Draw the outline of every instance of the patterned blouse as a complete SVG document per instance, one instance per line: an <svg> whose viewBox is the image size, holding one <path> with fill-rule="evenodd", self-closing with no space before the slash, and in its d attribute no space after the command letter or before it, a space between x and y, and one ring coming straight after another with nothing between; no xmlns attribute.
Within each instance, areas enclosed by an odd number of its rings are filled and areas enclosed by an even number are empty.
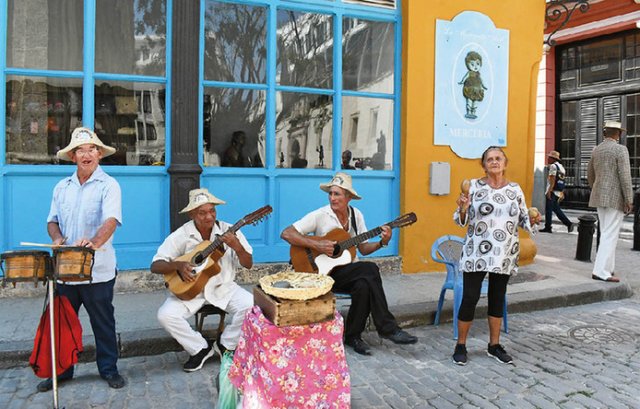
<svg viewBox="0 0 640 409"><path fill-rule="evenodd" d="M481 179L472 179L469 193L470 204L465 221L461 221L458 208L454 214L454 220L461 228L468 224L463 252L460 262L460 269L464 272L487 272L510 275L517 272L517 266L519 255L518 225L533 234L523 192L517 183L511 182L501 188L494 189Z"/></svg>

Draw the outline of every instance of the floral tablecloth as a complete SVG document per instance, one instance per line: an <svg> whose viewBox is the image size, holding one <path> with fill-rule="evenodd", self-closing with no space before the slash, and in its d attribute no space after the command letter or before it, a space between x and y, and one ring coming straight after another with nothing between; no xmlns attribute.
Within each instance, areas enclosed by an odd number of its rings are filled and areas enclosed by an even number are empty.
<svg viewBox="0 0 640 409"><path fill-rule="evenodd" d="M254 306L247 314L243 323L242 332L228 377L243 395L242 403L244 408L350 408L350 378L342 339L343 329L343 318L336 312L334 319L326 322L307 325L283 327L279 328L269 321L258 306Z"/></svg>

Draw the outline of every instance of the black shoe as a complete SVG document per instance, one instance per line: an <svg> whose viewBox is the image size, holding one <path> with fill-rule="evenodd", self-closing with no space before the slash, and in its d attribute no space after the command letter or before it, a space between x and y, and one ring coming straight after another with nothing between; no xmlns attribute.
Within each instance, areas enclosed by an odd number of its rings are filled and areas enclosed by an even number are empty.
<svg viewBox="0 0 640 409"><path fill-rule="evenodd" d="M453 361L455 364L463 366L467 364L467 353L466 346L463 344L456 344L453 356L452 357Z"/></svg>
<svg viewBox="0 0 640 409"><path fill-rule="evenodd" d="M125 386L126 383L124 378L120 375L118 374L113 374L115 375L110 375L102 376L103 379L106 380L109 386L110 387L114 389L119 389Z"/></svg>
<svg viewBox="0 0 640 409"><path fill-rule="evenodd" d="M500 362L506 364L512 364L513 360L511 356L507 354L504 348L499 344L494 345L488 345L487 355L494 358Z"/></svg>
<svg viewBox="0 0 640 409"><path fill-rule="evenodd" d="M544 228L540 230L538 231L540 232L549 233L553 233L552 232L551 228Z"/></svg>
<svg viewBox="0 0 640 409"><path fill-rule="evenodd" d="M215 353L211 344L210 344L205 348L204 348L195 355L191 356L185 364L184 363L183 370L186 372L193 372L201 369L205 362L215 354Z"/></svg>
<svg viewBox="0 0 640 409"><path fill-rule="evenodd" d="M572 222L571 224L567 226L568 230L568 233L572 233L574 229L575 226Z"/></svg>
<svg viewBox="0 0 640 409"><path fill-rule="evenodd" d="M352 347L355 352L362 355L371 355L371 350L368 344L367 344L360 338L352 338L354 339L349 339L344 341L344 344L349 346Z"/></svg>
<svg viewBox="0 0 640 409"><path fill-rule="evenodd" d="M53 383L51 378L49 378L37 384L37 388L38 392L45 392L50 391L53 387ZM62 383L63 383L68 381L72 379L71 377L67 378L58 378L57 383L59 387Z"/></svg>
<svg viewBox="0 0 640 409"><path fill-rule="evenodd" d="M388 339L397 344L415 344L418 339L414 336L401 329L399 329L391 334L383 335L379 335L383 338Z"/></svg>

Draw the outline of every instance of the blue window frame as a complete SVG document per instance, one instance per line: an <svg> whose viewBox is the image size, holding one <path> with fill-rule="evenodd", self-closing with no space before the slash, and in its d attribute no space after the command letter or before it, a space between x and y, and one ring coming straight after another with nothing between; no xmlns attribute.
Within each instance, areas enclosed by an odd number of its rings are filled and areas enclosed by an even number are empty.
<svg viewBox="0 0 640 409"><path fill-rule="evenodd" d="M279 237L280 231L308 211L326 204L326 197L318 188L318 184L327 180L337 171L345 170L353 175L356 188L365 199L356 204L364 212L371 227L392 220L399 212L401 25L400 5L395 9L373 7L340 0L313 1L291 0L202 0L201 5L200 129L199 158L203 166L202 185L221 195L233 206L220 208L219 215L230 222L266 203L274 205L274 217L258 229L245 231L254 246L254 258L258 261L283 261L288 259L288 247ZM211 61L216 51L218 64L227 63L226 75L212 74ZM234 28L253 40L245 45L240 38L236 44L225 31ZM342 167L342 157L345 150L351 150L353 168ZM375 255L397 254L397 235L391 246ZM229 14L242 10L243 19L234 21ZM234 27L222 26L221 20L234 22ZM247 66L255 69L250 75Z"/></svg>
<svg viewBox="0 0 640 409"><path fill-rule="evenodd" d="M34 34L39 29L34 17L10 19L16 8L34 7L34 3L15 0L0 0L0 106L4 109L0 119L0 173L2 180L0 199L4 217L0 218L0 250L15 249L21 241L48 242L45 226L53 187L58 180L74 172L70 163L57 163L55 152L67 145L72 128L82 125L94 129L104 142L117 148L117 153L103 162L108 173L118 178L123 191L124 223L116 235L119 268L140 268L141 254L147 260L168 231L168 204L163 200L156 201L152 209L145 209L143 197L169 197L165 163L169 161L170 99L171 12L173 0L127 0L110 3L96 0L42 0L40 6L48 9L43 18L52 20L39 37ZM29 44L20 39L28 22L30 29ZM77 24L56 21L70 15ZM53 35L51 31L64 24L68 25ZM26 92L27 86L38 92ZM117 13L121 20L111 19Z"/></svg>

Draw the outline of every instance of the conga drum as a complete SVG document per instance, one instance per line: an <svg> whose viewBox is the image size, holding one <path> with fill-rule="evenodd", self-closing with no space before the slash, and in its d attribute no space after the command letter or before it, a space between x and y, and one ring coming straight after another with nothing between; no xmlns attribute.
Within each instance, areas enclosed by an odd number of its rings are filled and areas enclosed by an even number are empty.
<svg viewBox="0 0 640 409"><path fill-rule="evenodd" d="M54 277L58 280L65 282L86 281L91 281L92 277L92 270L95 251L89 247L70 246L68 247L53 248L54 270Z"/></svg>
<svg viewBox="0 0 640 409"><path fill-rule="evenodd" d="M33 282L37 287L37 281L46 281L46 275L51 272L51 260L49 252L40 250L20 250L18 251L8 251L0 255L0 267L3 272L2 285L4 288L9 281L15 287L17 282Z"/></svg>

